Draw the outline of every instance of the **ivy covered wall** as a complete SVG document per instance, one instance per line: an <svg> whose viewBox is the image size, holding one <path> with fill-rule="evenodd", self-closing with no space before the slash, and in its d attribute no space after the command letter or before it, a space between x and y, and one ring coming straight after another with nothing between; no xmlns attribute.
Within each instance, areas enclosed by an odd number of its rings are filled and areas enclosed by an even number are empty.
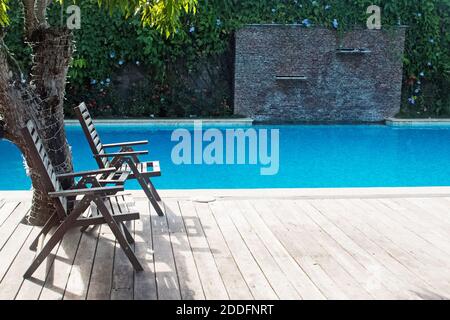
<svg viewBox="0 0 450 320"><path fill-rule="evenodd" d="M450 115L450 0L355 0L351 1L333 0L199 0L199 8L195 17L184 17L183 27L167 40L151 28L142 29L137 17L126 20L118 15L99 10L96 5L88 1L81 1L82 29L75 32L77 50L72 63L67 91L66 114L72 116L72 107L81 101L86 101L95 116L146 117L150 116L187 117L191 115L204 116L232 116L233 61L234 31L245 23L272 23L301 24L306 28L322 26L341 32L360 26L365 27L367 18L366 10L369 5L379 5L382 9L382 24L384 28L400 25L408 25L405 49L401 115L411 117L441 117ZM11 5L13 12L13 21L7 37L7 43L24 69L30 64L26 59L27 47L23 45L20 7L17 2ZM60 5L54 4L51 11L51 19L58 24L61 19Z"/></svg>

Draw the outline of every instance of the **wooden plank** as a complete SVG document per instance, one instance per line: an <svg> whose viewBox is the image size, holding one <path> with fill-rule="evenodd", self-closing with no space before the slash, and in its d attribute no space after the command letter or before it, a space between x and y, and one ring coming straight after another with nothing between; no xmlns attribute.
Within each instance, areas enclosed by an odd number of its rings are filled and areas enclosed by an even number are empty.
<svg viewBox="0 0 450 320"><path fill-rule="evenodd" d="M318 212L314 207L309 206L307 201L296 201L306 208L312 209L307 211L308 216L318 224L341 246L352 255L352 257L360 263L366 270L371 271L372 278L376 281L381 281L386 289L386 295L388 295L390 291L399 298L420 299L415 293L405 289L405 284L394 276L393 276L391 272L378 263L375 259L364 250L341 230Z"/></svg>
<svg viewBox="0 0 450 320"><path fill-rule="evenodd" d="M360 299L365 297L358 293L356 288L361 287L375 299L394 299L399 297L397 293L398 288L392 289L385 282L381 275L389 279L389 271L379 266L366 251L359 247L358 243L354 242L343 232L315 207L311 205L311 201L295 201L299 212L298 218L314 224L318 230L315 234L317 239L323 246L334 260L351 276L354 280L344 280L346 277L345 273L337 274L333 269L331 265L326 271L330 274L334 273L333 279L338 282L352 298L356 296ZM345 285L354 283L356 279L357 284L354 284L354 288Z"/></svg>
<svg viewBox="0 0 450 320"><path fill-rule="evenodd" d="M182 219L184 222L189 241L196 263L206 299L210 300L213 299L229 299L229 297L213 256L200 221L197 215L194 204L189 201L180 201L179 204L181 209Z"/></svg>
<svg viewBox="0 0 450 320"><path fill-rule="evenodd" d="M307 274L311 280L327 299L348 299L347 295L341 290L329 275L325 272L323 268L314 258L320 254L311 249L313 248L312 240L300 231L293 231L280 221L273 211L279 208L274 208L270 201L259 199L251 202L264 222L299 265Z"/></svg>
<svg viewBox="0 0 450 320"><path fill-rule="evenodd" d="M225 240L213 216L208 204L204 203L194 203L196 213L199 223L202 227L212 254L216 263L217 267L230 299L233 300L252 300L253 296L239 269Z"/></svg>
<svg viewBox="0 0 450 320"><path fill-rule="evenodd" d="M266 247L252 227L245 219L242 214L235 201L226 201L226 212L233 222L247 246L274 290L280 299L287 300L296 300L301 299L301 295L297 291L270 252Z"/></svg>
<svg viewBox="0 0 450 320"><path fill-rule="evenodd" d="M391 199L379 199L379 201L396 211L400 215L404 217L409 219L416 224L422 226L425 231L432 234L442 237L446 238L450 237L450 224L436 217L432 213L440 210L434 207L430 208L423 208L411 202L404 198L393 198ZM438 200L439 199L434 199L433 203Z"/></svg>
<svg viewBox="0 0 450 320"><path fill-rule="evenodd" d="M201 248L195 247L195 239L188 239L188 235L184 223L183 218L180 212L180 208L177 201L171 200L165 202L165 208L171 240L180 285L181 297L184 300L204 300L206 293L206 298L213 299L217 296L213 293L210 297L208 289L207 282L200 281L202 268L208 268L208 274L216 274L215 265L210 263L204 266L198 265L210 261L201 261L199 255L194 252L204 250L209 252L209 248ZM202 236L198 233L192 236L196 237ZM205 293L201 282L205 283ZM222 286L216 285L219 292ZM191 229L188 234L192 235ZM192 250L190 245L193 245ZM199 269L197 272L197 266Z"/></svg>
<svg viewBox="0 0 450 320"><path fill-rule="evenodd" d="M437 229L442 231L447 237L450 232L450 220L448 216L448 211L450 207L450 202L445 198L435 198L431 199L415 198L409 199L395 199L398 200L403 200L402 205L406 206L412 209L411 211L419 218L422 224L424 220L434 223L435 226L433 230Z"/></svg>
<svg viewBox="0 0 450 320"><path fill-rule="evenodd" d="M14 213L6 222L2 228L3 231L0 234L0 282L5 275L12 262L18 253L21 246L27 238L31 230L24 228L25 225L19 223L28 212L30 203L25 202L16 207ZM14 232L15 229L19 232Z"/></svg>
<svg viewBox="0 0 450 320"><path fill-rule="evenodd" d="M371 239L384 248L398 261L411 270L412 270L425 276L426 274L427 283L432 283L434 288L436 282L441 283L443 279L440 274L446 274L446 271L442 270L443 273L437 273L434 264L425 263L415 255L414 249L404 245L402 241L398 241L397 232L400 228L390 230L389 226L382 224L375 213L373 216L370 210L358 208L358 201L347 199L341 199L336 201L345 208L351 208L352 215L350 221L357 223L359 229Z"/></svg>
<svg viewBox="0 0 450 320"><path fill-rule="evenodd" d="M404 199L410 202L416 206L421 208L425 210L430 218L434 221L441 223L450 228L450 220L448 215L448 211L450 207L450 198L446 197L437 197L435 198L418 198Z"/></svg>
<svg viewBox="0 0 450 320"><path fill-rule="evenodd" d="M39 228L35 228L32 226L22 224L15 230L19 233L27 234L26 241L21 243L17 255L11 265L6 274L2 279L0 283L0 300L11 300L15 298L18 292L23 281L23 275L26 271L30 263L34 257L34 252L28 248L31 243L39 232Z"/></svg>
<svg viewBox="0 0 450 320"><path fill-rule="evenodd" d="M213 215L236 262L255 299L261 300L265 299L270 300L278 299L278 297L270 285L264 274L253 257L250 251L236 229L232 221L226 214L226 209L221 201L217 201L210 204Z"/></svg>
<svg viewBox="0 0 450 320"><path fill-rule="evenodd" d="M135 221L135 252L144 269L142 272L135 273L134 278L134 300L156 300L157 298L156 276L155 267L154 252L152 234L152 228L148 202L147 200L141 200L136 202L136 207L140 214L140 219Z"/></svg>
<svg viewBox="0 0 450 320"><path fill-rule="evenodd" d="M161 217L157 215L156 211L148 204L150 209L151 217L155 265L156 279L158 294L158 299L165 300L181 300L181 295L178 277L176 270L175 261L166 216Z"/></svg>
<svg viewBox="0 0 450 320"><path fill-rule="evenodd" d="M385 238L356 217L356 214L352 214L336 201L330 200L314 200L308 202L314 207L324 216L332 222L344 232L363 249L383 266L390 271L405 284L405 286L410 288L416 292L422 292L426 291L429 297L437 295L433 293L434 289L431 286L420 278L419 275L414 273L394 257L399 255L398 250L393 243ZM384 277L377 276L378 270L371 280L380 283L386 283ZM371 269L377 270L375 264Z"/></svg>
<svg viewBox="0 0 450 320"><path fill-rule="evenodd" d="M0 226L1 227L7 218L12 214L19 204L19 202L15 201L12 201L4 203L0 203ZM1 228L0 228L0 232L1 232Z"/></svg>
<svg viewBox="0 0 450 320"><path fill-rule="evenodd" d="M86 300L92 270L99 233L99 228L97 227L83 232L70 273L64 293L63 300Z"/></svg>
<svg viewBox="0 0 450 320"><path fill-rule="evenodd" d="M59 247L60 243L54 247L54 248L47 258L45 263L41 264L30 279L25 279L16 297L16 300L37 300L41 292L46 279L47 275L53 267L53 263L56 256L56 253ZM39 251L51 237L55 233L56 227L49 231L45 239L40 239L41 245L37 246Z"/></svg>
<svg viewBox="0 0 450 320"><path fill-rule="evenodd" d="M0 228L0 251L11 236L18 225L23 219L24 217L29 211L31 204L30 202L23 202L19 204L13 204L10 206L6 203L3 208L5 211L10 211L10 214L6 218L6 219L3 223Z"/></svg>
<svg viewBox="0 0 450 320"><path fill-rule="evenodd" d="M308 216L307 212L308 208L304 208L303 203L300 207L292 200L275 200L271 203L278 209L276 213L281 221L287 225L291 232L299 232L313 241L309 245L309 250L313 250L313 258L322 268L343 292L351 299L372 299L375 297L368 292L364 282L360 283L356 280L355 275L360 275L363 279L368 277L366 270L349 254L341 247L318 225Z"/></svg>
<svg viewBox="0 0 450 320"><path fill-rule="evenodd" d="M422 217L421 222L423 223L418 223L411 218L412 214L411 213L407 216L389 206L389 203L383 202L378 199L374 199L369 203L372 203L375 207L379 209L381 213L386 215L391 219L399 223L406 229L429 244L429 246L432 246L443 253L443 256L446 256L449 264L450 264L450 248L448 239L450 235L446 236L441 235L435 232L436 227L432 224L428 229L423 226L427 223L427 216ZM428 204L432 205L433 201Z"/></svg>
<svg viewBox="0 0 450 320"><path fill-rule="evenodd" d="M28 237L31 231L26 225L20 224L17 228L15 233L12 234L9 240L0 252L0 283L1 283L12 263L16 257L20 249Z"/></svg>
<svg viewBox="0 0 450 320"><path fill-rule="evenodd" d="M385 206L381 206L375 199L364 199L364 201L360 200L355 200L371 214L376 215L377 219L385 225L387 229L392 231L392 236L403 245L407 248L413 247L416 256L433 262L436 266L443 267L447 266L450 262L450 257L443 251L441 249L431 245L428 241L422 238L422 236L410 230L408 225L404 225L396 220L395 216L395 212Z"/></svg>
<svg viewBox="0 0 450 320"><path fill-rule="evenodd" d="M115 242L115 238L109 226L104 224L99 226L99 235L90 281L87 296L87 300L109 300L111 295L113 267L114 263Z"/></svg>
<svg viewBox="0 0 450 320"><path fill-rule="evenodd" d="M111 300L133 300L134 290L134 269L130 261L121 247L118 241L116 241L115 246L114 264L113 273L111 296ZM126 225L130 233L133 234L134 232L134 221L128 221ZM130 245L131 249L134 250L134 245Z"/></svg>
<svg viewBox="0 0 450 320"><path fill-rule="evenodd" d="M249 201L239 201L238 204L243 211L244 209L244 216L250 225L251 224L255 231L268 249L272 254L274 258L297 290L303 299L321 300L325 298L318 288L314 284L308 276L284 247L263 221Z"/></svg>
<svg viewBox="0 0 450 320"><path fill-rule="evenodd" d="M81 238L82 234L78 228L75 228L68 231L65 235L57 251L55 259L53 263L53 267L47 276L46 280L39 298L41 300L59 300L63 299L64 292L70 275L70 273Z"/></svg>

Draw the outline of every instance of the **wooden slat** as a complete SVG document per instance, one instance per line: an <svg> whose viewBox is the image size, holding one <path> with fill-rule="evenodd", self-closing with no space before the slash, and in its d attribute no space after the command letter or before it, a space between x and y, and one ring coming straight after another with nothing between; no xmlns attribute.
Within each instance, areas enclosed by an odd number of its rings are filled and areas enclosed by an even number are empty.
<svg viewBox="0 0 450 320"><path fill-rule="evenodd" d="M445 274L444 268L440 271L431 260L424 264L424 260L416 256L416 249L414 246L408 245L403 241L401 227L393 229L389 226L381 222L377 215L372 213L371 210L363 209L355 210L355 206L358 208L359 201L338 199L337 201L346 207L350 206L353 214L352 219L359 219L358 227L367 234L368 232L372 231L371 239L376 239L385 248L389 248L392 252L397 260L409 268L414 270L419 271L434 281L442 282L442 277L438 275L441 272ZM433 268L429 269L431 265Z"/></svg>
<svg viewBox="0 0 450 320"><path fill-rule="evenodd" d="M212 299L229 299L229 297L217 266L208 243L202 226L197 216L194 205L189 201L179 201L182 217L179 223L184 223L189 242L192 249L201 281L205 297L209 300Z"/></svg>
<svg viewBox="0 0 450 320"><path fill-rule="evenodd" d="M3 247L0 253L0 284L3 280L3 279L19 251L22 246L28 237L32 229L27 226L23 224L19 224L13 234L11 230L11 233L9 239ZM28 264L31 262L29 261L26 263Z"/></svg>
<svg viewBox="0 0 450 320"><path fill-rule="evenodd" d="M170 233L169 235L167 220L165 216L161 217L157 215L156 211L151 206L150 208L153 240L155 265L156 279L158 294L158 299L165 300L177 300L181 299L181 295L178 277L176 270L175 261L172 247Z"/></svg>
<svg viewBox="0 0 450 320"><path fill-rule="evenodd" d="M7 211L12 210L10 214L6 218L0 227L0 250L3 250L4 245L13 234L15 229L20 223L29 211L31 204L30 202L22 202L18 204L12 202L10 206L8 203L1 209L9 210Z"/></svg>
<svg viewBox="0 0 450 320"><path fill-rule="evenodd" d="M55 246L51 253L46 260L44 264L43 262L39 267L33 274L32 279L24 279L24 280L16 297L16 300L37 300L41 292L46 279L49 272L51 272L53 267L53 263L56 256L56 253L59 247L60 243ZM55 229L54 227L47 235L45 239L41 239L41 244L36 250L40 250L51 237L54 233ZM27 262L28 265L31 262Z"/></svg>
<svg viewBox="0 0 450 320"><path fill-rule="evenodd" d="M156 300L157 298L156 276L153 241L153 234L149 208L148 201L138 201L136 204L136 208L139 213L141 218L135 221L135 254L142 265L144 270L142 272L134 273L134 300Z"/></svg>
<svg viewBox="0 0 450 320"><path fill-rule="evenodd" d="M3 204L0 208L0 232L2 232L1 229L1 227L6 220L7 220L17 207L19 204L19 202L15 201L11 201ZM1 248L1 241L0 243L0 250Z"/></svg>
<svg viewBox="0 0 450 320"><path fill-rule="evenodd" d="M344 232L370 254L382 265L388 269L398 278L410 285L415 292L424 292L429 297L436 297L436 290L425 279L422 274L407 264L403 264L402 259L397 259L407 254L401 252L392 241L387 240L363 221L359 220L356 214L352 214L335 201L327 200L315 200L309 201L311 205L317 208L321 214L325 216L329 219ZM378 279L378 281L383 281L383 279Z"/></svg>
<svg viewBox="0 0 450 320"><path fill-rule="evenodd" d="M269 300L278 299L278 297L268 282L266 278L247 247L243 241L231 220L225 213L226 209L222 204L217 201L210 204L215 219L232 253L235 260L255 299L265 299Z"/></svg>
<svg viewBox="0 0 450 320"><path fill-rule="evenodd" d="M377 199L375 202L378 206L384 207L389 211L395 211L396 212L395 216L390 215L394 220L406 227L409 230L440 250L446 253L450 259L450 247L448 245L450 234L450 225L447 230L443 229L441 234L438 232L439 228L437 224L431 221L432 219L426 215L419 221L422 223L417 223L413 209L406 214L401 210L395 209L391 202ZM431 207L436 211L439 209L435 207ZM424 227L428 225L428 229Z"/></svg>
<svg viewBox="0 0 450 320"><path fill-rule="evenodd" d="M266 247L252 227L243 217L234 200L223 202L227 209L226 212L233 222L236 228L249 249L274 290L280 299L285 300L296 300L301 299L301 296L289 280L283 270Z"/></svg>
<svg viewBox="0 0 450 320"><path fill-rule="evenodd" d="M64 294L78 247L82 234L78 228L75 228L68 231L65 235L56 253L57 257L54 261L52 270L48 275L39 299L44 300L59 300L63 299Z"/></svg>
<svg viewBox="0 0 450 320"><path fill-rule="evenodd" d="M197 257L194 251L202 249L193 247L192 249L186 230L183 219L181 215L179 206L177 201L170 200L165 202L165 209L174 255L180 286L181 296L182 300L201 300L205 299L205 294L202 285L197 267L201 270L200 261L193 260L195 255ZM208 273L213 273L216 271L208 269ZM195 236L199 237L201 235L198 234Z"/></svg>
<svg viewBox="0 0 450 320"><path fill-rule="evenodd" d="M7 273L2 278L0 284L0 300L11 300L15 298L23 281L23 276L34 256L34 252L30 251L28 247L37 235L39 231L39 229L32 226L21 224L16 231L19 234L27 235L25 236L26 242L19 241L18 244L16 253L17 255L9 268Z"/></svg>
<svg viewBox="0 0 450 320"><path fill-rule="evenodd" d="M117 241L116 240L115 247L114 263L113 274L111 296L111 300L132 300L134 293L134 270L132 265ZM125 224L131 234L135 233L134 232L134 221L130 221ZM134 244L129 246L134 250Z"/></svg>
<svg viewBox="0 0 450 320"><path fill-rule="evenodd" d="M297 201L300 207L305 208L305 213L326 232L345 250L350 253L351 257L360 263L365 269L369 271L370 277L366 287L371 290L374 286L377 290L371 292L378 297L379 285L385 286L386 298L399 298L402 296L411 299L420 299L414 292L410 290L404 282L394 277L390 270L389 270L375 260L372 255L371 255L361 248L359 244L354 242L349 236L323 216L313 207L306 201Z"/></svg>
<svg viewBox="0 0 450 320"><path fill-rule="evenodd" d="M305 237L312 240L308 245L308 250L311 250L311 258L319 264L322 268L333 280L339 289L347 296L351 299L361 299L386 298L386 296L378 295L380 283L374 286L375 290L368 288L368 279L370 279L370 275L358 261L354 257L351 252L349 253L343 248L332 238L309 216L310 212L304 205L296 206L294 201L290 200L282 201L275 200L271 209L277 208L276 214L279 218L290 230L290 232L300 232ZM359 283L357 279L361 280Z"/></svg>
<svg viewBox="0 0 450 320"><path fill-rule="evenodd" d="M83 233L75 257L70 273L64 293L63 300L85 300L87 296L90 278L99 234L99 228L94 228L93 230L89 230Z"/></svg>
<svg viewBox="0 0 450 320"><path fill-rule="evenodd" d="M249 201L241 201L237 204L240 206L243 215L249 224L251 224L255 231L268 249L270 251L280 267L297 290L303 299L308 299L321 300L325 298L318 288L314 284L308 276L295 261L272 232L264 223L254 208Z"/></svg>
<svg viewBox="0 0 450 320"><path fill-rule="evenodd" d="M406 205L410 204L415 208L419 209L420 211L416 213L416 209L412 209L413 215L415 212L421 223L426 221L433 222L434 226L433 230L442 228L442 230L447 236L450 232L450 222L448 217L448 213L450 206L450 202L447 198L419 199L413 198L411 199L403 199L402 205L406 206ZM408 208L412 208L409 205Z"/></svg>
<svg viewBox="0 0 450 320"><path fill-rule="evenodd" d="M401 243L406 247L414 246L415 255L421 258L428 260L441 267L447 266L450 262L450 256L443 252L441 248L437 248L433 246L426 240L422 238L422 236L410 230L409 227L402 224L395 220L397 219L391 216L393 211L385 206L380 206L376 200L372 199L364 199L364 201L359 200L355 200L360 206L365 208L370 214L375 215L380 222L387 227L387 230L392 230L392 235Z"/></svg>
<svg viewBox="0 0 450 320"><path fill-rule="evenodd" d="M115 238L110 228L106 225L99 225L99 236L90 280L87 297L88 300L109 300L111 295L112 283L112 278L114 262L115 242Z"/></svg>
<svg viewBox="0 0 450 320"><path fill-rule="evenodd" d="M359 251L349 250L338 241L332 237L332 233L326 232L334 226L324 219L327 229L324 228L321 223L317 222L319 211L307 202L302 202L298 205L293 201L283 201L283 203L290 202L288 206L282 206L284 212L298 223L302 223L309 233L311 238L321 246L331 259L320 262L325 271L329 274L342 290L352 299L381 299L394 298L395 294L391 293L384 285L382 280L377 278L370 268L366 268L364 263L359 260L365 261L364 258L359 258Z"/></svg>
<svg viewBox="0 0 450 320"><path fill-rule="evenodd" d="M301 231L293 232L282 223L274 214L269 201L258 200L251 202L265 223L272 231L290 254L307 274L320 291L329 299L348 299L347 295L339 288L335 282L324 270L320 264L315 261L314 257L319 254L314 248L314 241Z"/></svg>
<svg viewBox="0 0 450 320"><path fill-rule="evenodd" d="M250 300L254 298L239 269L227 244L213 216L208 204L200 203L195 203L196 214L202 227L208 242L211 251L230 299L235 300Z"/></svg>
<svg viewBox="0 0 450 320"><path fill-rule="evenodd" d="M323 230L323 236L317 238L336 261L353 277L358 281L359 285L372 295L375 299L395 299L402 287L392 284L392 276L389 271L383 265L379 264L369 253L364 250L345 233L332 223L327 216L322 216L320 211L308 201L303 201L297 205L300 208L301 215L306 220L311 221L318 227ZM338 281L340 277L332 277Z"/></svg>

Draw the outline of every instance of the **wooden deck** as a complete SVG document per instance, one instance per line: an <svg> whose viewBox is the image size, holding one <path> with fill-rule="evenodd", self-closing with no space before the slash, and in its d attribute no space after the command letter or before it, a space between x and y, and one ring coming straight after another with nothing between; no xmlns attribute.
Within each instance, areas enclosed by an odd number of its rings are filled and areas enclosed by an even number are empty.
<svg viewBox="0 0 450 320"><path fill-rule="evenodd" d="M145 272L135 273L106 225L83 233L76 229L72 230L55 249L52 256L42 265L30 280L23 280L22 276L35 254L27 248L39 228L20 223L30 206L29 198L0 192L0 299L450 299L450 197L422 195L393 196L297 197L226 197L210 203L193 202L186 198L164 197L166 217L158 217L141 194L136 200L142 218L129 227L137 239L133 249L144 266Z"/></svg>

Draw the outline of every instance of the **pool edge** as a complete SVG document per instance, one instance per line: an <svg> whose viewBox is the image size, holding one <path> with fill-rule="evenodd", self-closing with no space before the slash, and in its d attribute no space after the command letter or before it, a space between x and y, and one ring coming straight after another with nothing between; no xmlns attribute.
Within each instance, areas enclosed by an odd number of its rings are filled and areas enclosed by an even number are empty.
<svg viewBox="0 0 450 320"><path fill-rule="evenodd" d="M189 199L199 196L203 196L226 199L227 198L283 198L314 199L353 198L375 198L398 197L450 197L450 186L446 187L382 187L360 188L285 188L275 189L271 188L263 189L195 189L183 190L179 189L175 190L163 189L158 190L163 199L173 198L184 199ZM32 191L16 191L0 190L0 198L7 199L21 199L31 200ZM125 192L137 198L145 198L145 194L140 190L128 190Z"/></svg>
<svg viewBox="0 0 450 320"><path fill-rule="evenodd" d="M387 126L403 127L430 126L430 127L437 126L450 126L450 119L446 118L440 119L413 119L393 118L387 118L385 122Z"/></svg>

